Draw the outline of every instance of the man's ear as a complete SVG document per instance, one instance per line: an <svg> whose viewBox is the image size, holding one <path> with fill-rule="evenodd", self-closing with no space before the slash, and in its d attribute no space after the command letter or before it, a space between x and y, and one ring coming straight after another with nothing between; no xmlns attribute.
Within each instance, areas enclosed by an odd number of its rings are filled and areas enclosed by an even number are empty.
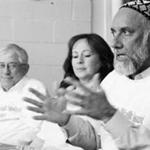
<svg viewBox="0 0 150 150"><path fill-rule="evenodd" d="M28 73L27 72L29 71L29 64L23 64L22 69L22 71L24 75Z"/></svg>
<svg viewBox="0 0 150 150"><path fill-rule="evenodd" d="M29 68L29 64L26 64L26 74L28 72L30 67Z"/></svg>

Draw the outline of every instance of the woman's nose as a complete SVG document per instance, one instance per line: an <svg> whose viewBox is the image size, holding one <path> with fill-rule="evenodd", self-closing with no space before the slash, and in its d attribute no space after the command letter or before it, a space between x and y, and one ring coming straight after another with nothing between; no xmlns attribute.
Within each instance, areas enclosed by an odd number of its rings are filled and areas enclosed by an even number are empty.
<svg viewBox="0 0 150 150"><path fill-rule="evenodd" d="M83 63L84 61L83 55L80 55L78 59L78 63Z"/></svg>

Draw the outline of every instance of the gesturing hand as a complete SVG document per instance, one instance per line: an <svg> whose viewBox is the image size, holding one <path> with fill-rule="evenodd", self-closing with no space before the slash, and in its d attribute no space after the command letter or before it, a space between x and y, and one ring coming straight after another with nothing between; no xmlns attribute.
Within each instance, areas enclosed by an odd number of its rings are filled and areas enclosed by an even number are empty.
<svg viewBox="0 0 150 150"><path fill-rule="evenodd" d="M63 89L61 89L58 91L59 95L59 97L55 98L53 98L49 95L47 94L46 96L34 89L30 88L29 91L39 98L41 101L42 102L37 101L37 100L26 97L24 98L24 102L25 101L33 105L34 106L28 106L27 109L34 112L40 113L41 115L34 116L34 119L39 120L46 120L54 123L58 123L60 125L65 125L69 119L70 117L70 115L68 114L64 114L63 112L66 106L66 101L64 97L63 96Z"/></svg>
<svg viewBox="0 0 150 150"><path fill-rule="evenodd" d="M81 83L80 82L73 79L69 77L64 80L70 84L71 84L77 88L78 88L83 92L73 91L67 91L67 93L65 95L66 99L68 102L81 107L81 109L74 111L66 110L66 113L70 114L83 115L87 115L95 119L104 120L102 121L107 121L113 116L116 111L116 109L112 107L108 101L106 96L105 93L102 88L101 89L100 87L98 92L94 91L91 89L86 87Z"/></svg>

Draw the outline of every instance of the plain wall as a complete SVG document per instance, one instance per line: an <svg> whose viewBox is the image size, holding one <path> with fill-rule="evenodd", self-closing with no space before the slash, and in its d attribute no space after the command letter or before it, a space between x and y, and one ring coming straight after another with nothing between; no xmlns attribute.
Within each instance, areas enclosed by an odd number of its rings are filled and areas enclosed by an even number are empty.
<svg viewBox="0 0 150 150"><path fill-rule="evenodd" d="M52 86L54 81L61 81L63 74L62 65L66 56L67 52L67 43L71 36L80 33L91 32L91 0L0 0L0 47L2 47L8 43L14 43L18 44L27 50L29 57L30 68L29 73L30 76L38 79L45 83L49 90L52 91Z"/></svg>
<svg viewBox="0 0 150 150"><path fill-rule="evenodd" d="M122 1L123 0L91 0L92 11L90 12L92 12L91 16L92 14L91 21L91 28L92 32L96 33L102 36L107 42L109 45L111 42L111 37L112 39L110 29L111 27L112 19L118 10L121 5Z"/></svg>

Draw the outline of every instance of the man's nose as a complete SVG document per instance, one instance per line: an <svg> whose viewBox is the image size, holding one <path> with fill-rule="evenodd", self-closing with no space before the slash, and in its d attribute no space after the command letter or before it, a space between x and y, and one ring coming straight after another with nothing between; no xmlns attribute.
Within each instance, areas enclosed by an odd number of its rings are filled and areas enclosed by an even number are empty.
<svg viewBox="0 0 150 150"><path fill-rule="evenodd" d="M112 48L117 49L122 49L123 47L123 43L121 38L118 34L117 36L113 37L111 44Z"/></svg>
<svg viewBox="0 0 150 150"><path fill-rule="evenodd" d="M10 72L9 66L6 64L3 70L3 71L5 74L9 74Z"/></svg>

